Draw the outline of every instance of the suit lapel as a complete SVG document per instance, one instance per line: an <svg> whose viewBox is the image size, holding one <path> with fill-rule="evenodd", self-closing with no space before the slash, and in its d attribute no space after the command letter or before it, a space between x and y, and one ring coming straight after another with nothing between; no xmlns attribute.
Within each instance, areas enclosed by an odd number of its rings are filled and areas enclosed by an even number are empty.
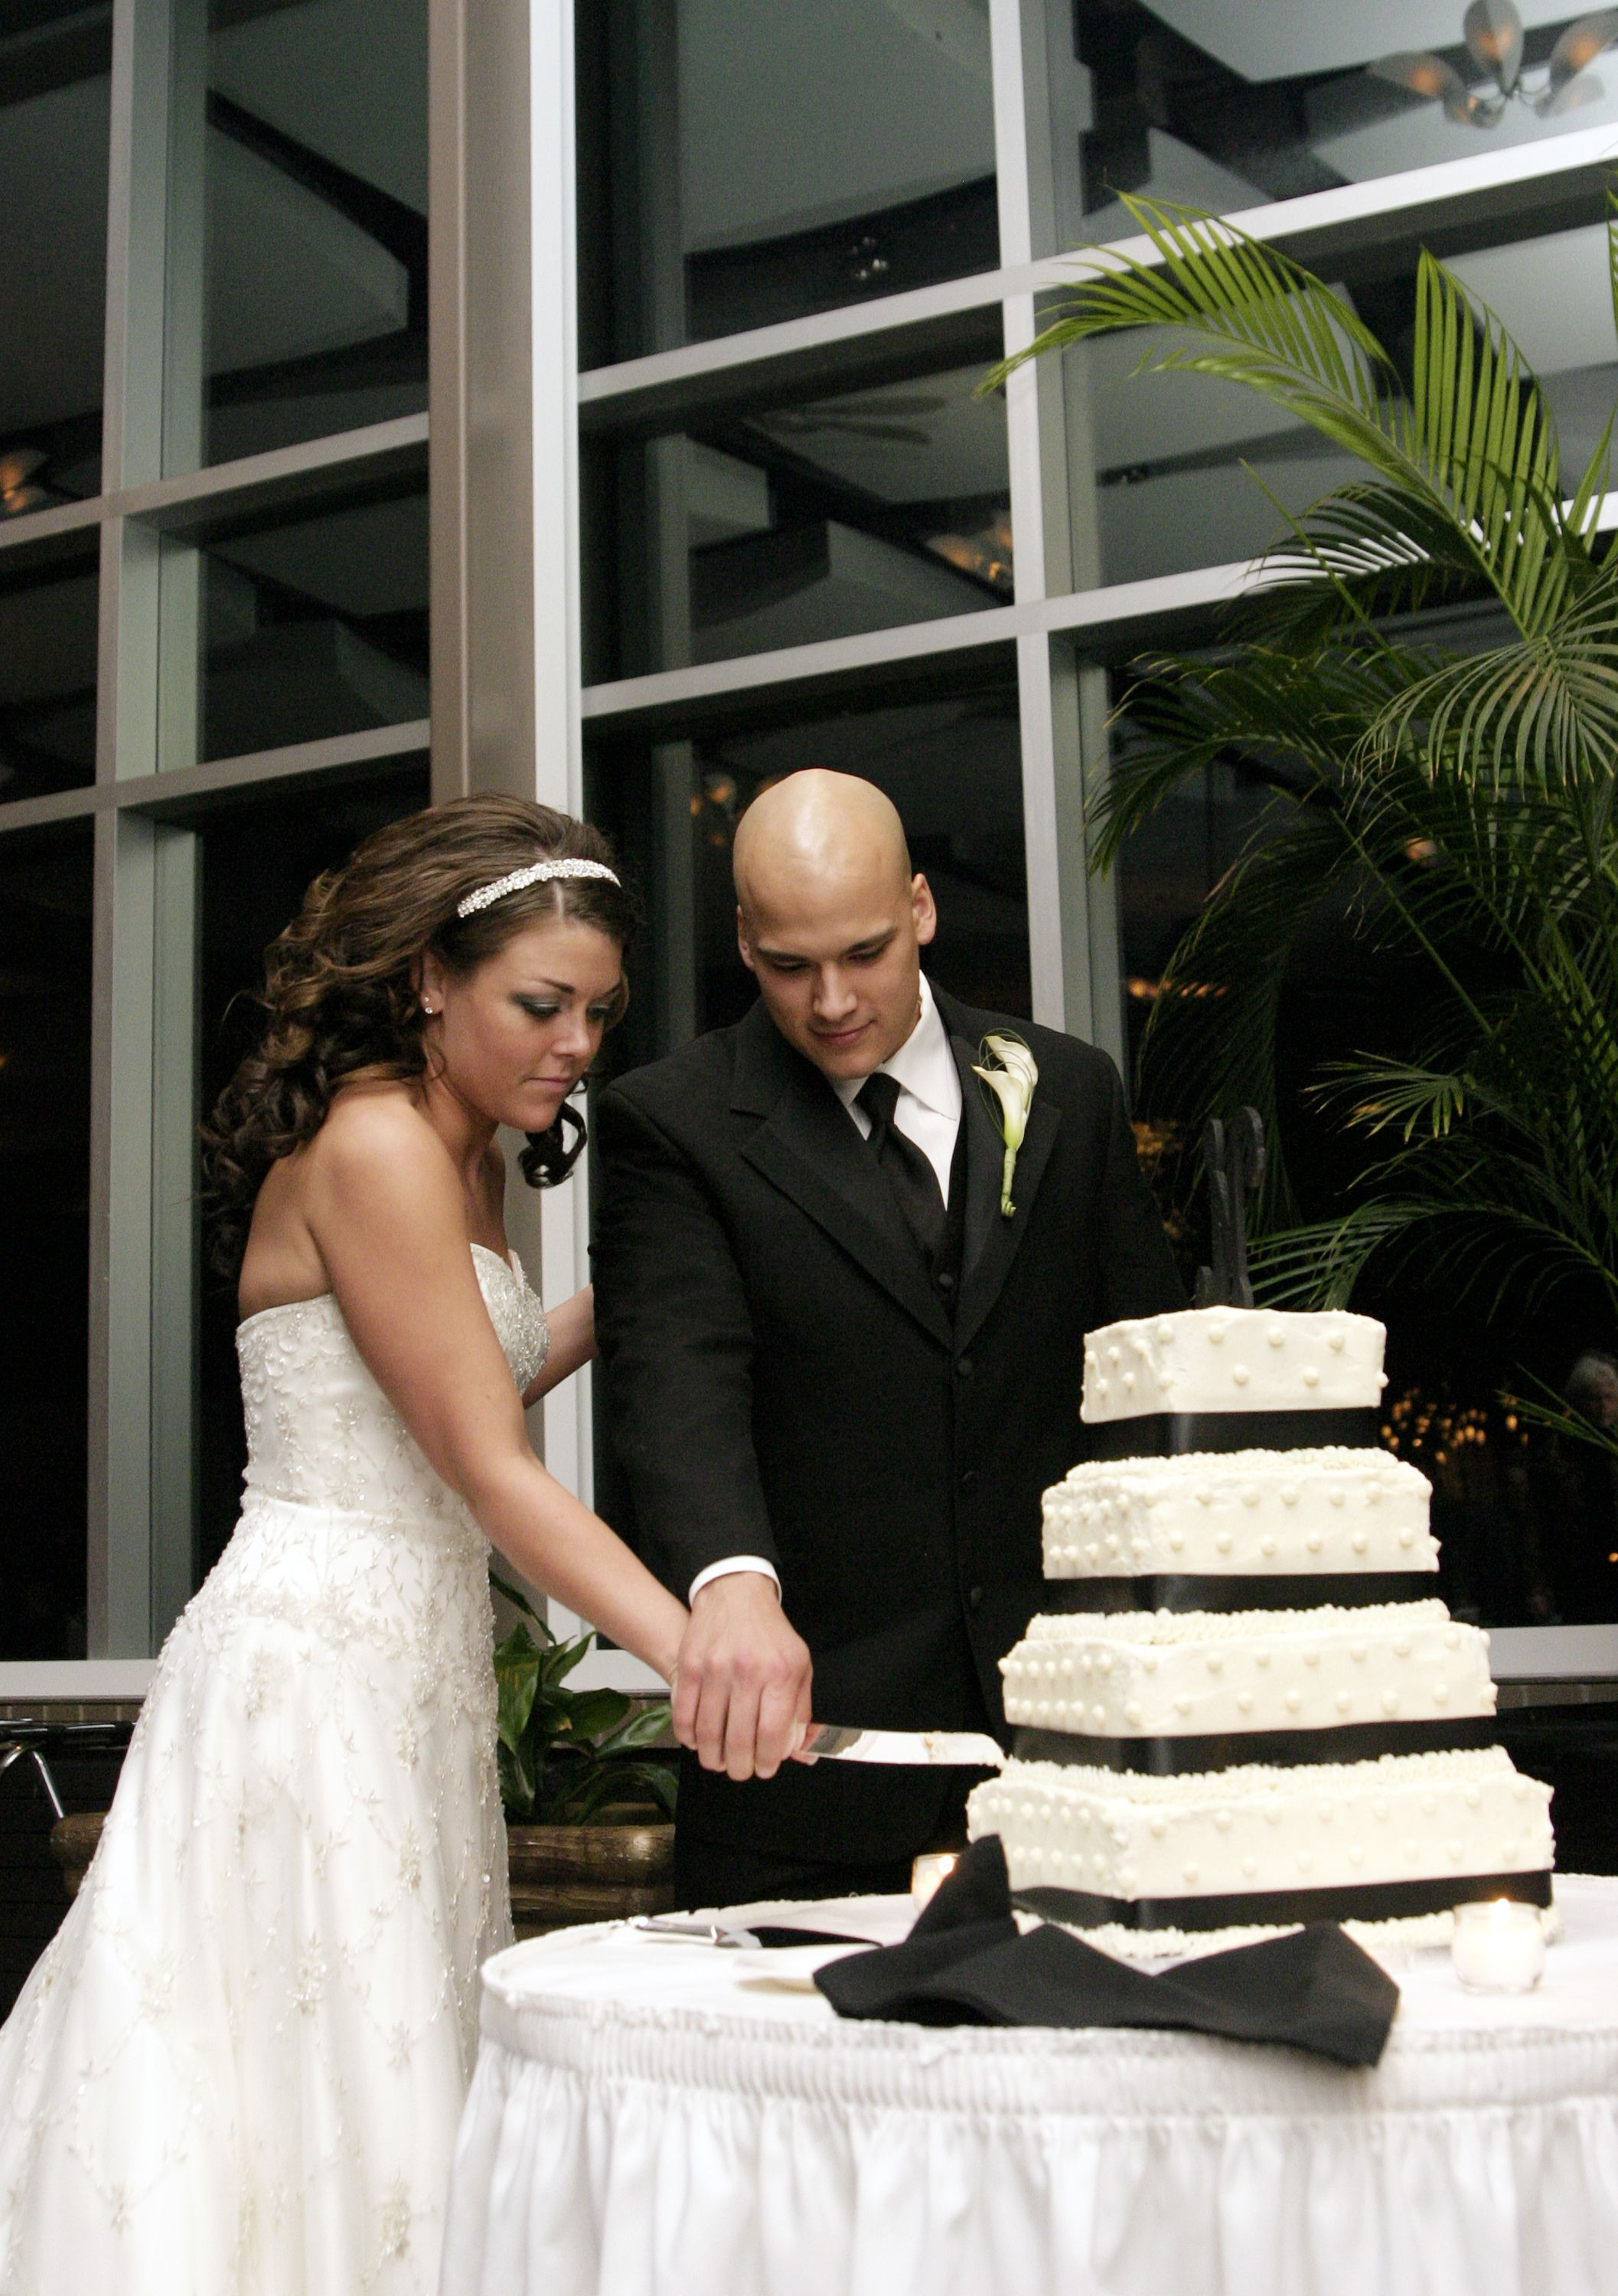
<svg viewBox="0 0 1618 2296"><path fill-rule="evenodd" d="M949 1319L933 1290L891 1188L855 1125L824 1078L784 1043L760 1005L743 1026L731 1106L741 1111L764 1114L765 1119L742 1148L743 1157L809 1217L929 1332L948 1346L951 1334Z"/></svg>
<svg viewBox="0 0 1618 2296"><path fill-rule="evenodd" d="M1027 1229L1033 1202L1060 1128L1061 1111L1035 1087L1023 1142L1017 1156L1013 1184L1014 1216L1007 1220L999 1210L1005 1147L981 1081L973 1071L977 1046L956 1031L963 1009L954 1005L948 1016L951 1028L951 1045L963 1086L963 1121L968 1125L967 1199L962 1283L954 1332L957 1348L967 1347L999 1296Z"/></svg>

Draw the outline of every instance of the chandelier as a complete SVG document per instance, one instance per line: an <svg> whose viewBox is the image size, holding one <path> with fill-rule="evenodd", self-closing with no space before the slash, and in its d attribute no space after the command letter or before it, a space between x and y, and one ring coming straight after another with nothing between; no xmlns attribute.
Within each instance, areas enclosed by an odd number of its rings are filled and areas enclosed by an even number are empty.
<svg viewBox="0 0 1618 2296"><path fill-rule="evenodd" d="M1483 129L1497 125L1512 102L1543 118L1596 99L1601 93L1600 83L1582 77L1597 56L1618 38L1618 7L1587 14L1567 27L1556 43L1544 73L1531 88L1523 77L1524 27L1514 0L1473 0L1463 19L1463 39L1474 62L1494 82L1492 94L1468 86L1450 63L1432 53L1399 52L1369 65L1371 74L1441 104L1449 119Z"/></svg>

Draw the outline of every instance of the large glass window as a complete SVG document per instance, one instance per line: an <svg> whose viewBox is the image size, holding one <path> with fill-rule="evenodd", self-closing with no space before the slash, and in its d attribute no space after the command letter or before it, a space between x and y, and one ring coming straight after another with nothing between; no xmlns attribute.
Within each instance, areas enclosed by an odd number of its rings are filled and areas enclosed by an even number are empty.
<svg viewBox="0 0 1618 2296"><path fill-rule="evenodd" d="M630 446L594 443L584 460L587 561L591 569L586 674L590 682L970 612L1007 603L1014 588L1004 403L974 397L983 363L847 393L709 419L690 432Z"/></svg>
<svg viewBox="0 0 1618 2296"><path fill-rule="evenodd" d="M1474 11L1487 20L1467 40L1461 0L1384 0L1374 7L1329 7L1311 0L1241 7L1217 0L1072 0L1077 72L1071 87L1071 121L1079 133L1087 239L1128 236L1134 228L1120 193L1230 212L1618 121L1618 69L1599 56L1600 37L1556 54L1560 37L1585 12L1525 1L1526 34L1518 48L1499 11Z"/></svg>
<svg viewBox="0 0 1618 2296"><path fill-rule="evenodd" d="M0 276L5 283L4 354L0 358L0 517L97 493L100 483L110 118L111 8L83 6L78 0L13 0L0 12Z"/></svg>
<svg viewBox="0 0 1618 2296"><path fill-rule="evenodd" d="M92 855L88 824L0 843L0 1186L8 1210L0 1234L0 1442L6 1499L0 1540L0 1659L82 1657L86 1636Z"/></svg>
<svg viewBox="0 0 1618 2296"><path fill-rule="evenodd" d="M993 268L999 259L988 0L583 0L578 11L581 365L592 366Z"/></svg>
<svg viewBox="0 0 1618 2296"><path fill-rule="evenodd" d="M829 766L871 779L895 801L906 826L915 866L926 874L939 904L940 931L924 960L932 977L969 1003L1024 1015L1031 1011L1018 698L1008 663L982 666L994 681L975 690L834 709L762 709L747 720L695 729L678 742L620 735L593 743L587 762L587 809L616 836L645 898L652 930L631 970L650 994L637 992L625 1024L607 1039L608 1059L626 1066L661 1054L702 1031L739 1020L753 1001L753 982L736 952L731 850L737 818L762 787L807 766Z"/></svg>
<svg viewBox="0 0 1618 2296"><path fill-rule="evenodd" d="M425 758L396 764L382 776L344 785L270 788L206 818L201 837L199 974L201 1019L198 1118L205 1117L259 1035L264 952L300 908L306 889L318 873L339 865L376 827L423 807L430 798ZM237 1311L234 1284L209 1274L202 1285L199 1376L199 1444L198 1548L201 1570L210 1569L230 1536L239 1507L245 1448L234 1342Z"/></svg>
<svg viewBox="0 0 1618 2296"><path fill-rule="evenodd" d="M94 772L98 620L98 537L94 532L43 565L29 553L29 563L15 567L0 551L0 804L90 783Z"/></svg>
<svg viewBox="0 0 1618 2296"><path fill-rule="evenodd" d="M171 473L415 412L426 405L427 43L425 0L178 0L172 102L166 466Z"/></svg>

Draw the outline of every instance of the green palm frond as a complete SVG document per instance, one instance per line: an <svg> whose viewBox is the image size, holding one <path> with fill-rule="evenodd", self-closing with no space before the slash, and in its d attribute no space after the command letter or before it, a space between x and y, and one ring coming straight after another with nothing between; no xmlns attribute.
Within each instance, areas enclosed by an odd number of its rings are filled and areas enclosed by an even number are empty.
<svg viewBox="0 0 1618 2296"><path fill-rule="evenodd" d="M1220 218L1126 194L1123 202L1158 254L1151 265L1113 248L1091 258L1089 274L1029 348L992 372L990 388L1027 360L1096 336L1129 330L1169 330L1169 339L1144 348L1136 373L1195 373L1243 385L1365 463L1383 489L1359 494L1365 509L1381 508L1384 546L1392 561L1435 548L1492 590L1525 637L1544 627L1589 566L1581 535L1563 512L1556 425L1540 388L1501 322L1429 254L1417 266L1413 390L1406 401L1392 358L1347 301L1290 258Z"/></svg>
<svg viewBox="0 0 1618 2296"><path fill-rule="evenodd" d="M1148 265L1116 249L1092 258L1091 274L1026 349L993 370L981 388L995 389L1025 361L1094 336L1141 328L1170 330L1168 345L1145 350L1136 373L1195 372L1242 382L1358 456L1375 462L1389 447L1382 415L1383 402L1397 387L1396 369L1381 344L1350 306L1298 265L1219 218L1126 193L1123 204L1157 250L1159 262Z"/></svg>
<svg viewBox="0 0 1618 2296"><path fill-rule="evenodd" d="M1348 1101L1351 1118L1371 1136L1396 1128L1407 1144L1420 1135L1442 1139L1466 1113L1474 1097L1472 1080L1464 1071L1433 1068L1414 1062L1365 1060L1331 1064L1326 1073L1340 1079L1336 1095ZM1322 1097L1333 1088L1322 1086Z"/></svg>
<svg viewBox="0 0 1618 2296"><path fill-rule="evenodd" d="M1124 842L1190 770L1239 760L1299 800L1331 804L1344 771L1397 697L1430 672L1439 658L1417 650L1337 644L1289 650L1255 640L1213 659L1155 657L1141 663L1113 719L1128 738L1093 802L1093 864L1103 870L1112 867Z"/></svg>
<svg viewBox="0 0 1618 2296"><path fill-rule="evenodd" d="M1515 780L1545 785L1559 780L1600 784L1618 750L1618 561L1610 560L1581 596L1551 624L1514 644L1441 664L1393 699L1367 734L1372 746L1384 750L1416 749L1432 775L1457 759L1468 773L1487 773L1498 789Z"/></svg>
<svg viewBox="0 0 1618 2296"><path fill-rule="evenodd" d="M1542 628L1565 599L1574 576L1576 537L1564 523L1555 422L1536 381L1500 321L1425 250L1417 266L1413 380L1409 414L1398 422L1415 465L1422 471L1457 536L1466 536L1518 627L1528 636Z"/></svg>

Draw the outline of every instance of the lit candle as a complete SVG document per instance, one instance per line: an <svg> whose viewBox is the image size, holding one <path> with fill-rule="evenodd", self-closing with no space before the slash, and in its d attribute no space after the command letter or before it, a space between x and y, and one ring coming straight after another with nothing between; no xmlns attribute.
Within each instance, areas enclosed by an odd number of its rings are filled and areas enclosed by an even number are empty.
<svg viewBox="0 0 1618 2296"><path fill-rule="evenodd" d="M959 1862L959 1853L925 1853L916 1857L913 1862L911 1887L912 1903L918 1911L927 1904L948 1876L954 1872Z"/></svg>
<svg viewBox="0 0 1618 2296"><path fill-rule="evenodd" d="M1540 1914L1535 1906L1501 1898L1491 1902L1463 1905L1456 1910L1452 1951L1456 1976L1464 1990L1480 1993L1515 1993L1530 1991L1539 1984L1546 1964L1546 1946Z"/></svg>

